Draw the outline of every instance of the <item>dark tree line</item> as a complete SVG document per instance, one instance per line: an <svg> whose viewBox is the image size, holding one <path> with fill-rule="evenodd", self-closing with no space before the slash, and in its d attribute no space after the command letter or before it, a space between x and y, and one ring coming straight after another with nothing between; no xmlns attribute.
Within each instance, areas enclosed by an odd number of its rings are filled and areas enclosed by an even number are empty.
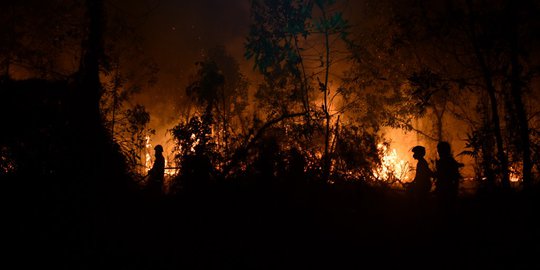
<svg viewBox="0 0 540 270"><path fill-rule="evenodd" d="M444 129L452 129L452 124L443 124L449 120L457 119L468 126L468 150L462 153L475 157L479 168L478 178L486 177L490 186L500 183L504 187L509 187L509 174L517 174L522 177L524 186L530 186L533 176L534 155L531 151L537 147L531 144L536 133L531 125L535 114L538 57L536 51L538 24L538 4L532 1L524 1L517 3L510 1L447 1L441 2L409 1L397 3L383 2L367 4L369 12L377 9L388 14L383 19L371 17L363 27L371 30L370 22L383 27L384 31L367 31L360 36L361 44L358 54L359 64L352 76L355 82L368 82L367 86L388 87L389 82L401 82L406 85L405 99L401 99L401 104L410 104L413 110L396 117L398 126L413 129L407 119L432 114L433 131L422 132L426 138L436 140L446 139Z"/></svg>
<svg viewBox="0 0 540 270"><path fill-rule="evenodd" d="M241 73L239 63L220 46L206 50L183 93L185 110L171 131L175 145L175 165L180 171L171 178L173 195L141 189L136 183L147 169L141 169L141 152L146 146L151 116L144 106L132 103L132 97L155 82L157 68L149 63L134 40L138 38L109 0L1 2L0 7L0 178L6 240L8 259L20 267L30 263L88 269L113 268L171 269L193 264L201 268L232 266L282 266L291 261L306 266L338 268L339 263L371 264L386 266L499 266L533 266L538 244L537 197L508 192L462 198L443 211L428 195L422 204L388 188L400 178L391 171L379 174L389 142L381 133L387 126L415 132L430 142L452 140L449 129L463 129L469 149L461 153L475 157L477 177L490 188L509 188L511 177L520 174L524 187L532 191L537 180L540 160L540 134L538 101L538 4L533 1L398 1L266 0L251 1L251 23L245 46L246 55L262 79L254 82ZM456 180L459 166L446 146L446 158L452 160ZM427 129L414 124L427 119ZM356 16L346 17L350 10L360 12Z"/></svg>
<svg viewBox="0 0 540 270"><path fill-rule="evenodd" d="M238 63L221 47L210 49L197 65L197 69L185 91L187 112L172 130L176 145L176 162L181 169L188 171L193 158L201 158L209 178L222 179L245 173L261 158L266 140L273 142L286 164L288 153L299 153L305 161L304 172L319 178L324 182L345 179L379 180L373 173L374 168L379 167L381 154L376 145L385 142L380 135L381 128L390 127L411 130L434 142L448 140L449 119L457 120L467 127L468 150L461 152L476 159L477 177L492 186L498 183L508 189L511 175L520 175L525 187L531 186L538 168L538 145L535 104L537 77L537 3L501 1L492 4L470 1L375 3L364 3L365 11L352 21L342 12L350 6L340 1L253 1L251 8L252 23L246 41L246 56L262 76L262 82L250 82L240 71ZM134 172L139 172L144 141L153 132L147 128L151 117L143 106L130 103L130 98L145 86L154 83L157 69L151 65L137 73L131 70L133 55L142 55L132 39L130 28L119 17L104 1L68 2L59 1L43 7L45 12L55 18L42 25L51 38L45 41L30 25L43 22L41 16L31 16L30 22L19 19L26 11L23 4L5 4L2 30L4 49L1 53L6 87L23 72L26 76L63 81L67 89L60 99L69 99L70 127L77 134L71 143L85 142L70 154L86 160L75 165L77 171L92 171L99 165L104 150L97 147L112 138ZM14 151L7 138L2 149L3 173L17 167L13 160ZM59 60L70 57L79 64L71 69L71 75L58 65ZM414 125L414 120L427 118L433 129L424 130ZM251 103L248 89L251 84L256 89Z"/></svg>
<svg viewBox="0 0 540 270"><path fill-rule="evenodd" d="M493 4L469 1L376 3L365 3L366 12L374 15L359 18L359 25L352 25L342 13L343 3L332 1L255 1L252 5L252 23L246 45L246 57L253 60L254 66L263 76L263 81L256 87L255 100L257 108L251 118L248 112L239 112L244 118L241 132L237 133L240 144L228 144L227 152L219 148L219 132L229 133L226 122L218 124L218 97L231 79L221 76L226 68L209 59L201 64L195 81L186 90L201 108L197 117L176 127L174 133L181 150L179 160L201 142L213 148L209 157L218 177L227 176L231 170L250 167L249 154L257 155L256 140L276 140L279 151L299 150L307 161L305 172L312 171L324 181L349 175L369 181L373 177L373 168L379 166L380 153L375 149L382 140L377 135L382 128L391 127L410 130L434 142L457 139L449 137L448 131L457 128L466 130L467 148L460 153L474 158L477 179L491 187L499 184L508 190L511 176L521 178L525 187L529 187L534 175L533 164L538 163L534 149L535 127L530 126L536 114L534 109L537 77L537 57L535 51L538 7L534 2L519 3L500 1ZM206 131L200 136L187 131L189 126L202 125ZM415 119L431 122L431 128L423 129L414 125ZM354 158L342 146L357 150Z"/></svg>

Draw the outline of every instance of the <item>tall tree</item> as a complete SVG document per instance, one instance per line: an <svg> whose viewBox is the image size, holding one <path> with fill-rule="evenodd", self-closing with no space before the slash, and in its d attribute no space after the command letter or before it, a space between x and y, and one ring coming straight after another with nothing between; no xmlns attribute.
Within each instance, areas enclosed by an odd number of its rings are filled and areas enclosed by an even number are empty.
<svg viewBox="0 0 540 270"><path fill-rule="evenodd" d="M509 19L503 31L503 36L506 40L509 60L509 70L508 79L510 86L511 99L515 113L515 119L517 123L520 142L519 148L522 154L522 174L525 187L529 188L532 183L532 155L528 112L523 99L528 88L530 88L531 78L537 76L535 69L539 68L537 59L531 59L530 55L540 40L537 36L540 32L538 20L536 19L540 14L540 6L536 3L532 1L505 1L504 15Z"/></svg>
<svg viewBox="0 0 540 270"><path fill-rule="evenodd" d="M240 140L236 140L240 134L234 134L235 127L240 127L244 118L244 111L247 105L247 91L248 83L246 78L240 71L239 66L235 59L228 55L223 47L216 47L207 51L203 60L197 63L198 68L186 89L186 96L193 101L196 115L190 117L172 129L172 133L177 143L178 157L179 164L193 156L199 157L205 156L217 166L221 166L230 158L232 149L239 147Z"/></svg>
<svg viewBox="0 0 540 270"><path fill-rule="evenodd" d="M77 66L70 63L77 62L80 56L80 42L85 32L81 18L84 10L79 1L70 1L56 0L47 2L31 0L23 1L5 1L0 4L0 71L2 76L19 79L30 78L57 79L64 79L76 71Z"/></svg>
<svg viewBox="0 0 540 270"><path fill-rule="evenodd" d="M141 174L146 173L149 168L145 168L146 156L147 153L145 153L148 136L154 133L155 131L147 127L150 121L150 115L146 110L144 106L137 104L131 109L126 110L124 114L125 119L119 126L119 135L116 140L120 145L122 150L127 158L128 164L133 172Z"/></svg>
<svg viewBox="0 0 540 270"><path fill-rule="evenodd" d="M494 157L491 166L497 169L503 187L509 187L510 164L515 167L517 160L509 160L509 153L527 144L529 133L524 115L528 115L526 108L521 100L526 91L533 68L526 59L525 55L533 50L524 44L533 44L530 33L536 33L527 27L534 25L533 12L535 5L530 2L517 4L516 8L511 7L508 1L410 1L376 3L377 7L385 7L386 14L381 20L386 21L387 31L376 30L384 36L379 44L388 44L390 54L380 54L381 50L371 49L372 53L390 61L395 61L396 56L404 60L398 61L404 68L397 68L391 72L397 75L408 69L410 74L427 69L438 75L452 92L474 97L480 107L487 101L488 109L476 110L474 104L464 111L475 111L485 115L476 115L474 120L460 112L450 109L452 115L469 123L475 123L472 129L476 132L484 131L494 140L484 140L484 144L493 141L494 147L483 147L484 152L494 148ZM521 152L524 182L528 182L530 165L530 148ZM505 140L505 134L512 130L513 124L519 132L519 143ZM449 108L462 108L465 104L463 99L451 98L448 102ZM520 14L518 23L512 19L511 13ZM372 77L390 78L374 71ZM401 75L401 81L405 78L411 75ZM429 96L431 102L437 96ZM485 158L493 155L485 153Z"/></svg>
<svg viewBox="0 0 540 270"><path fill-rule="evenodd" d="M337 64L341 61L348 59L352 42L348 39L349 31L349 24L337 6L336 1L318 1L282 0L280 1L254 1L252 7L252 23L246 46L246 58L254 58L255 66L264 76L265 81L259 88L258 97L264 97L264 102L270 104L270 116L286 115L295 110L302 110L306 116L306 124L310 125L313 117L323 120L322 174L323 180L328 180L331 168L330 142L333 133L332 129L334 117L342 112L341 108L335 108L334 100L344 89L331 82L339 80Z"/></svg>
<svg viewBox="0 0 540 270"><path fill-rule="evenodd" d="M217 95L217 101L215 107L216 113L216 117L219 121L219 127L217 132L220 137L221 144L225 152L229 152L232 137L236 128L241 125L244 119L244 112L247 106L248 91L248 79L240 72L240 68L238 63L232 56L228 54L223 46L219 46L214 48L209 49L205 61L208 62L214 62L222 75L224 82Z"/></svg>

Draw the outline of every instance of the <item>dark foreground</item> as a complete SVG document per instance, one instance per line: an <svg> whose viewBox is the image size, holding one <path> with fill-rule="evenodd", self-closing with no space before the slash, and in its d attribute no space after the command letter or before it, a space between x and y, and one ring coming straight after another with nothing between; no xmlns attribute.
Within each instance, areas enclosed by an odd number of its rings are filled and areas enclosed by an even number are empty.
<svg viewBox="0 0 540 270"><path fill-rule="evenodd" d="M98 188L80 187L68 194L50 184L40 184L31 188L8 184L2 192L4 212L3 223L8 225L3 230L3 269L30 269L36 267L51 269L325 269L381 268L421 269L540 269L540 231L538 193L485 194L459 199L454 212L441 212L432 198L424 210L419 210L399 192L371 188L357 184L324 185L316 184L247 184L223 184L166 197L154 197L139 191L107 192Z"/></svg>

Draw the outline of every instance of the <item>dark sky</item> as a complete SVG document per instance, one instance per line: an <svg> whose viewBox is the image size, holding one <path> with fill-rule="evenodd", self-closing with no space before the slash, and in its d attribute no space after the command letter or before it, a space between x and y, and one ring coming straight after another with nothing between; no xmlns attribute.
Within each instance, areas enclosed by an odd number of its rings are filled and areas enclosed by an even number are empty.
<svg viewBox="0 0 540 270"><path fill-rule="evenodd" d="M199 0L195 1L153 0L138 1L114 0L111 4L129 17L129 22L137 26L137 31L144 39L143 47L145 51L159 66L158 83L153 89L147 89L136 99L148 107L152 117L152 126L160 128L157 133L165 132L164 125L169 127L179 118L174 113L178 106L182 106L181 96L184 92L189 76L195 72L195 62L201 60L204 49L222 45L226 47L227 51L241 63L242 73L251 73L251 67L243 57L244 48L243 44L249 28L249 0Z"/></svg>
<svg viewBox="0 0 540 270"><path fill-rule="evenodd" d="M249 4L247 0L238 0L228 1L220 0L184 1L161 0L141 29L141 32L147 40L147 48L164 72L178 74L180 68L183 72L187 66L193 66L193 62L201 57L202 49L224 44L230 52L236 56L242 56L243 40L247 33L249 22Z"/></svg>
<svg viewBox="0 0 540 270"><path fill-rule="evenodd" d="M201 60L204 50L212 47L223 45L229 54L236 58L240 65L241 72L249 78L252 88L256 86L258 77L253 70L253 63L244 58L244 42L249 31L250 17L250 0L198 0L194 1L176 0L142 0L138 1L124 0L110 0L109 8L117 9L128 18L128 22L136 26L136 30L144 39L143 47L146 54L154 60L159 67L158 82L153 88L144 90L134 101L144 104L151 114L151 127L156 129L157 133L155 137L156 143L164 143L163 139L168 129L177 124L180 116L178 112L185 103L182 98L190 76L196 71L195 62ZM351 20L353 26L359 21L354 18L361 18L366 19L361 12L366 1L341 1L341 8L344 12L345 17Z"/></svg>

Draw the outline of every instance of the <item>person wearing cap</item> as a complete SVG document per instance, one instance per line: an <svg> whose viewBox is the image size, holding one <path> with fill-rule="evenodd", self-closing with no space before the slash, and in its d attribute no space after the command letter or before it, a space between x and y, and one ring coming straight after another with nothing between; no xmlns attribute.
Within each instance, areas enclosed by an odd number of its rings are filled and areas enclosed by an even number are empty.
<svg viewBox="0 0 540 270"><path fill-rule="evenodd" d="M415 177L410 186L412 194L415 198L419 200L423 200L427 198L429 193L431 189L431 178L433 177L433 173L429 167L427 162L424 157L426 153L425 147L421 146L416 146L412 148L412 150L414 159L418 160L416 168L416 172Z"/></svg>
<svg viewBox="0 0 540 270"><path fill-rule="evenodd" d="M459 186L459 181L461 178L460 170L464 165L464 164L457 162L454 158L451 151L451 147L449 143L444 141L438 143L437 148L439 158L436 162L436 172L435 193L438 199L440 206L445 208L445 210L450 210L457 199Z"/></svg>
<svg viewBox="0 0 540 270"><path fill-rule="evenodd" d="M149 190L157 194L161 193L164 180L165 160L163 154L163 147L160 145L156 145L154 148L155 154L155 158L153 166L149 172L148 186Z"/></svg>

